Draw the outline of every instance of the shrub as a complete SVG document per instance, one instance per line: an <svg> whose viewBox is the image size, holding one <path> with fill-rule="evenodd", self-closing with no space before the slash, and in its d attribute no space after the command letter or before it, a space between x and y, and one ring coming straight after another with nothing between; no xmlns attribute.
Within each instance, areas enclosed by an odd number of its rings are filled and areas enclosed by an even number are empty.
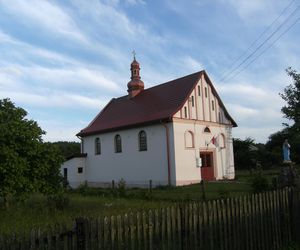
<svg viewBox="0 0 300 250"><path fill-rule="evenodd" d="M118 182L118 193L120 197L126 197L126 183L124 179L122 177Z"/></svg>
<svg viewBox="0 0 300 250"><path fill-rule="evenodd" d="M250 184L253 192L256 193L266 191L269 189L269 184L268 180L264 175L262 169L259 167L257 167L257 168L251 171L251 173Z"/></svg>

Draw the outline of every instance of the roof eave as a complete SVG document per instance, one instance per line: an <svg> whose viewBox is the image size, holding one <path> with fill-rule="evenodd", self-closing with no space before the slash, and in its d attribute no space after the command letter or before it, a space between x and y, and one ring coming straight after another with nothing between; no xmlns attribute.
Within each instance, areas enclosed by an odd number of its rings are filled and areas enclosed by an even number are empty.
<svg viewBox="0 0 300 250"><path fill-rule="evenodd" d="M122 130L134 128L143 126L147 126L164 122L170 122L172 121L172 117L164 117L166 118L161 118L145 122L133 124L121 126L105 129L92 131L90 132L86 132L82 131L77 134L77 136L84 137L90 136L92 135L105 133L109 132L113 132L118 130Z"/></svg>

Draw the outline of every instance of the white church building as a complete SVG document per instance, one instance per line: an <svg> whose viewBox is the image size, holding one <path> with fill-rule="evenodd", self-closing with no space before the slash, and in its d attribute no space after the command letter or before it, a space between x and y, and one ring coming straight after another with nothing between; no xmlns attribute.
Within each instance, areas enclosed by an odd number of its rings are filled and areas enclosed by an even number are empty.
<svg viewBox="0 0 300 250"><path fill-rule="evenodd" d="M229 114L205 71L200 71L144 90L144 84L140 77L140 67L135 58L131 64L131 79L128 85L128 94L118 98L113 98L91 122L88 126L80 131L77 136L81 138L81 154L73 156L62 165L61 172L68 181L71 187L75 188L84 183L90 186L109 186L114 181L125 180L127 186L148 186L151 179L153 185L186 185L194 183L198 183L202 180L210 180L233 179L235 175L232 138L232 128L238 126Z"/></svg>

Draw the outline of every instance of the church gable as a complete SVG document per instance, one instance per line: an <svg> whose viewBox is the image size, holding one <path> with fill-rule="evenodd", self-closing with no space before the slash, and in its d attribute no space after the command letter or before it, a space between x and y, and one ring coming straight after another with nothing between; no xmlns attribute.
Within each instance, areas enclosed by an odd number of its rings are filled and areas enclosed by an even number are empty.
<svg viewBox="0 0 300 250"><path fill-rule="evenodd" d="M229 115L226 109L216 91L210 80L205 72L203 72L200 78L195 85L189 94L187 98L180 109L177 111L173 117L183 119L197 120L225 124L229 124L235 126L237 125L234 121Z"/></svg>

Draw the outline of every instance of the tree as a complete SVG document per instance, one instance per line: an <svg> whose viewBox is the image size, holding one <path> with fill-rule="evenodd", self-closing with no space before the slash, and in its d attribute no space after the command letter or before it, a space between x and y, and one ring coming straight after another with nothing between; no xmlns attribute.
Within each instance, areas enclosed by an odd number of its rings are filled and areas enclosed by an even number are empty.
<svg viewBox="0 0 300 250"><path fill-rule="evenodd" d="M281 110L284 115L286 118L294 121L294 125L297 130L299 130L300 126L300 74L296 71L289 67L290 68L286 69L287 74L293 78L293 84L288 85L284 90L283 93L279 94L286 103L286 104Z"/></svg>
<svg viewBox="0 0 300 250"><path fill-rule="evenodd" d="M65 159L73 155L81 153L80 152L80 144L81 143L77 142L59 141L58 142L54 142L51 144L57 145Z"/></svg>
<svg viewBox="0 0 300 250"><path fill-rule="evenodd" d="M247 138L244 140L239 139L234 137L233 141L234 153L234 157L235 165L237 169L247 169L249 170L253 168L256 168L258 165L262 167L267 168L271 166L270 161L270 155L268 151L266 149L265 145L260 143L255 143L253 139L251 138Z"/></svg>
<svg viewBox="0 0 300 250"><path fill-rule="evenodd" d="M32 192L38 191L44 194L52 194L58 191L61 186L62 179L59 173L59 169L63 159L58 149L49 143L43 143L42 136L45 132L41 129L35 121L26 118L27 113L24 109L17 107L8 99L0 100L0 191L0 196L4 201L6 206L8 206L8 202L12 197L20 199L24 199Z"/></svg>
<svg viewBox="0 0 300 250"><path fill-rule="evenodd" d="M293 83L284 88L283 93L278 93L286 103L286 105L282 107L281 111L284 115L284 117L294 122L294 124L290 126L286 125L285 128L269 136L269 139L266 145L267 150L271 153L271 160L273 164L277 164L281 162L283 158L282 153L282 145L285 139L288 139L289 143L291 146L291 160L297 163L300 163L300 100L300 74L295 71L290 67L286 69L287 74L293 79Z"/></svg>
<svg viewBox="0 0 300 250"><path fill-rule="evenodd" d="M254 151L250 149L254 146L254 140L250 138L246 138L245 140L237 139L239 138L234 138L233 141L234 153L234 157L235 165L237 169L250 169L254 167L255 165L253 154Z"/></svg>

